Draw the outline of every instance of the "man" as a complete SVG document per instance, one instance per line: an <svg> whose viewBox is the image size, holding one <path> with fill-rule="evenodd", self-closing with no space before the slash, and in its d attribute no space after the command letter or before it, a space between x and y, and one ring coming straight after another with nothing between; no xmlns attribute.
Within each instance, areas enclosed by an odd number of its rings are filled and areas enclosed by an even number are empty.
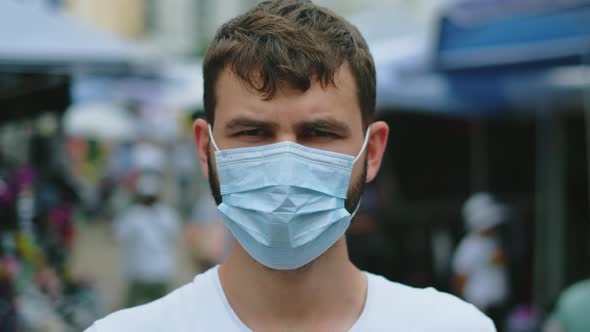
<svg viewBox="0 0 590 332"><path fill-rule="evenodd" d="M126 306L134 306L150 302L165 295L168 291L168 287L174 282L176 271L176 259L175 251L180 225L176 213L164 203L160 202L162 181L160 173L143 171L139 175L136 188L136 202L128 207L113 223L114 234L122 246L124 268L128 284Z"/></svg>
<svg viewBox="0 0 590 332"><path fill-rule="evenodd" d="M336 15L307 1L264 1L247 13L231 20L222 26L209 47L204 62L204 103L207 120L195 120L194 130L201 166L208 179L221 216L237 241L225 262L196 277L193 282L150 304L115 313L93 325L88 331L437 331L494 331L493 323L473 307L454 297L428 289L414 289L359 270L349 261L344 234L357 207L365 183L374 179L380 166L388 135L387 124L372 121L375 105L375 68L365 41L355 27Z"/></svg>
<svg viewBox="0 0 590 332"><path fill-rule="evenodd" d="M193 210L191 219L185 228L185 237L192 260L195 263L197 270L202 271L210 268L223 262L231 250L234 240L231 234L224 225L221 217L217 211L217 205L209 193L199 195Z"/></svg>
<svg viewBox="0 0 590 332"><path fill-rule="evenodd" d="M460 242L455 252L452 263L454 278L455 291L464 299L475 306L497 322L503 321L503 313L508 300L508 275L505 258L505 254L500 237L500 227L508 221L509 211L508 207L498 202L494 196L485 192L474 193L465 203L462 212L467 232L466 236Z"/></svg>

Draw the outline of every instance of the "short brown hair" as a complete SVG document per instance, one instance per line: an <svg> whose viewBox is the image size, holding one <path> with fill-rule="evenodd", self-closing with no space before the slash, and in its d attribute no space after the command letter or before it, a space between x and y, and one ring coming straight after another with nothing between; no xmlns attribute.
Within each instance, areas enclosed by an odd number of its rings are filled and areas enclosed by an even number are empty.
<svg viewBox="0 0 590 332"><path fill-rule="evenodd" d="M204 108L207 119L212 124L214 120L215 98L215 86L220 73L226 68L230 68L237 76L259 92L267 99L271 99L280 87L285 84L305 92L310 86L312 80L317 80L324 86L334 83L334 74L347 61L356 81L357 92L364 127L371 122L375 109L375 97L376 83L374 63L365 40L357 29L343 18L324 8L314 5L310 0L278 0L276 1L263 1L246 13L223 24L217 32L206 53L203 66L204 86Z"/></svg>

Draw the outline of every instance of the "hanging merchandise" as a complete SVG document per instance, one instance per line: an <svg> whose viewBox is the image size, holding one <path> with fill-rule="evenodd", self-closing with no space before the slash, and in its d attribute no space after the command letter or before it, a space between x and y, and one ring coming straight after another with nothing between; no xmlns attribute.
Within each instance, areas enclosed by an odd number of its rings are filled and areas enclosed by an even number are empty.
<svg viewBox="0 0 590 332"><path fill-rule="evenodd" d="M0 134L0 306L14 313L14 317L18 317L18 328L24 330L44 329L47 324L52 324L60 330L80 330L98 315L100 306L95 289L88 283L74 276L70 271L70 257L75 235L74 216L78 198L78 190L64 166L60 149L65 148L52 120L45 117L43 121L35 119L29 122L3 124L2 129L7 128L12 135ZM7 327L5 318L0 316L0 332L17 324ZM23 146L14 141L14 137L19 137ZM22 153L15 153L17 143Z"/></svg>
<svg viewBox="0 0 590 332"><path fill-rule="evenodd" d="M33 218L35 213L34 208L34 190L33 186L34 178L34 171L29 167L21 167L16 174L16 178L18 190L19 190L17 200L17 212L19 228L21 232L30 237L34 242Z"/></svg>

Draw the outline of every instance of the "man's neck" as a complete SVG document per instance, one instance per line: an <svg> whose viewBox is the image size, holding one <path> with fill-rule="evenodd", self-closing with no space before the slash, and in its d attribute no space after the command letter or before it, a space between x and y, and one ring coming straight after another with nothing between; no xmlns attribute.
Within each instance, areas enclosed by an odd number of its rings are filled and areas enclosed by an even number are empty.
<svg viewBox="0 0 590 332"><path fill-rule="evenodd" d="M275 330L279 329L308 330L348 330L360 316L364 307L367 291L367 278L349 261L346 243L343 237L315 261L298 269L283 271L270 269L253 260L237 243L226 261L219 269L221 283L229 303L240 319L252 330Z"/></svg>

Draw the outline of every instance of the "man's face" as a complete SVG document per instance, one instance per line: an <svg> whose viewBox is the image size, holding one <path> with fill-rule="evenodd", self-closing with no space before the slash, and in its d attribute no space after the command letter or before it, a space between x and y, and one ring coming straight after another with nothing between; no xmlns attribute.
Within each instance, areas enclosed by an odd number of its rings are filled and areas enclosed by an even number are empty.
<svg viewBox="0 0 590 332"><path fill-rule="evenodd" d="M336 73L333 85L323 86L317 81L312 82L310 88L304 92L284 86L270 100L266 100L255 90L226 68L220 75L216 84L216 96L215 121L212 127L212 134L220 150L256 146L288 141L314 148L355 156L360 152L364 141L365 133L356 88L356 83L346 63ZM387 138L388 128L384 122L375 122L369 126L371 132L366 150L354 165L346 205L348 211L352 212L359 200L365 182L369 182L375 177L380 165ZM194 130L202 170L209 180L213 194L218 205L221 201L215 163L214 149L209 139L207 124L203 119L195 120Z"/></svg>
<svg viewBox="0 0 590 332"><path fill-rule="evenodd" d="M357 97L355 81L347 65L343 65L335 75L335 86L331 85L324 87L318 82L313 82L310 88L304 92L284 86L271 100L266 100L256 91L227 69L221 73L216 86L216 98L215 121L213 128L213 135L218 146L222 150L227 149L265 145L285 141L289 141L314 148L356 156L360 152L364 139L364 133L360 108ZM351 213L358 202L366 177L366 161L363 155L354 166L347 202L347 208ZM218 204L221 200L214 159L213 149L212 145L209 150L208 167L212 172L209 180L213 194Z"/></svg>

